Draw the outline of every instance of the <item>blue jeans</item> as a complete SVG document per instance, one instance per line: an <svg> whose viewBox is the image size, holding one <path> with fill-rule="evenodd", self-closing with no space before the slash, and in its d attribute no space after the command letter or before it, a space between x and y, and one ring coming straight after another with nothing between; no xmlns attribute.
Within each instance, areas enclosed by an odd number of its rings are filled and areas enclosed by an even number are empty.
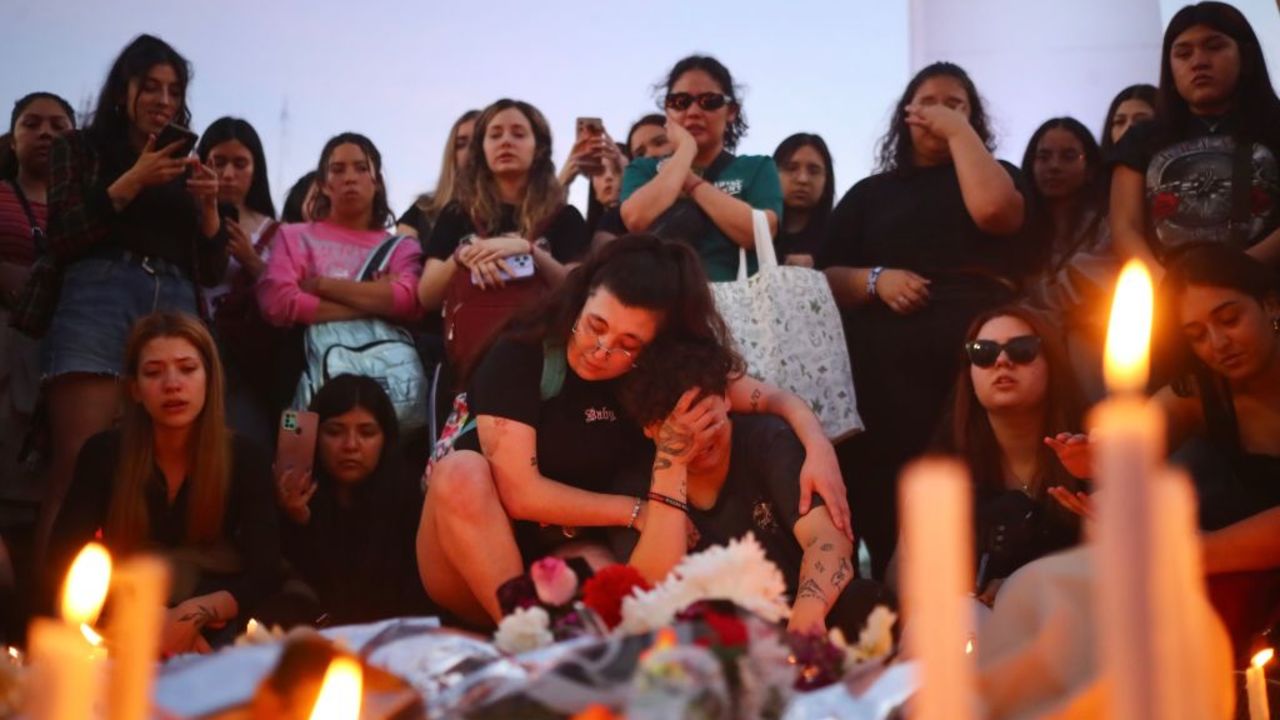
<svg viewBox="0 0 1280 720"><path fill-rule="evenodd" d="M143 257L124 250L86 257L70 265L64 272L61 291L50 329L42 345L41 366L43 377L47 379L70 373L84 373L119 376L123 373L124 346L131 328L137 319L156 311L177 311L193 314L197 312L195 287L185 272L167 261Z"/></svg>

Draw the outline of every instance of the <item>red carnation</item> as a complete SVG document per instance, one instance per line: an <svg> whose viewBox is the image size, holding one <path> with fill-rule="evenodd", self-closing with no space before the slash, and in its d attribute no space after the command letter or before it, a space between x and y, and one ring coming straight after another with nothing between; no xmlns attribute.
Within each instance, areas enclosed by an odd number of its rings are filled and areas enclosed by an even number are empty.
<svg viewBox="0 0 1280 720"><path fill-rule="evenodd" d="M648 591L652 586L630 565L612 565L597 572L582 585L582 596L584 604L598 615L610 629L620 625L622 600L628 596L637 588Z"/></svg>
<svg viewBox="0 0 1280 720"><path fill-rule="evenodd" d="M718 613L714 611L707 611L703 619L715 634L718 644L723 647L732 648L746 645L748 641L748 634L746 624L735 615Z"/></svg>
<svg viewBox="0 0 1280 720"><path fill-rule="evenodd" d="M1151 212L1155 219L1164 219L1174 214L1178 209L1181 200L1171 192L1160 192L1153 199Z"/></svg>

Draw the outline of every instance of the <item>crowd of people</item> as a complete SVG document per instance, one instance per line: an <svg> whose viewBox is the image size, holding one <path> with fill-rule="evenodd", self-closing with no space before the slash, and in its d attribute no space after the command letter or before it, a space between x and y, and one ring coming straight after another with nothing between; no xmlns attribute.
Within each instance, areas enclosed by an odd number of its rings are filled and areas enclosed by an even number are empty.
<svg viewBox="0 0 1280 720"><path fill-rule="evenodd" d="M716 58L696 54L673 64L659 90L663 113L641 116L620 142L589 126L557 169L549 124L534 104L507 98L460 114L450 129L436 186L397 216L389 205L380 148L358 131L334 134L276 212L261 139L247 121L226 116L189 135L191 64L161 38L139 35L117 57L87 118L54 93L34 92L15 102L0 161L0 451L5 500L40 508L26 540L8 531L26 612L46 612L76 550L96 536L115 554L163 552L177 568L162 643L167 654L206 650L232 638L248 619L322 625L429 612L465 628L487 628L502 618L496 590L538 558L557 553L585 569L622 560L657 581L689 551L754 532L783 572L793 599L792 630L858 629L868 603L894 587L899 470L928 451L957 455L970 467L975 501L975 598L994 604L1004 579L1033 560L1079 542L1092 503L1085 409L1103 396L1101 359L1110 289L1124 259L1141 257L1160 280L1153 399L1168 415L1171 451L1195 470L1206 568L1219 608L1239 641L1274 622L1280 595L1280 106L1257 37L1239 10L1204 1L1178 11L1165 31L1158 83L1120 89L1095 133L1076 117L1052 117L1035 131L1018 166L999 159L981 91L962 67L942 61L919 70L896 101L874 171L837 200L832 156L820 134L795 132L770 157L733 153L749 126L739 84ZM763 211L780 261L824 274L842 316L864 432L833 446L805 400L751 376L708 285L737 278L741 249L755 274L756 213ZM311 470L272 462L285 408L312 410L318 422ZM579 176L591 183L586 217L565 198Z"/></svg>

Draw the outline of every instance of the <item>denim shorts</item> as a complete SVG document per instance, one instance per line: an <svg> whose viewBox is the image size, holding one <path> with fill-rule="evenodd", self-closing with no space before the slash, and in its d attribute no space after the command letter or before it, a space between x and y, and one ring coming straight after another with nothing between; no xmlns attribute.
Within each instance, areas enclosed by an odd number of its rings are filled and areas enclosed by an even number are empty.
<svg viewBox="0 0 1280 720"><path fill-rule="evenodd" d="M195 288L187 274L171 263L155 258L148 258L125 251L114 251L84 258L68 266L63 274L61 290L50 328L43 342L41 357L42 376L47 379L70 373L85 373L119 376L123 373L124 346L129 332L136 319L156 311L178 311L193 314L197 312Z"/></svg>

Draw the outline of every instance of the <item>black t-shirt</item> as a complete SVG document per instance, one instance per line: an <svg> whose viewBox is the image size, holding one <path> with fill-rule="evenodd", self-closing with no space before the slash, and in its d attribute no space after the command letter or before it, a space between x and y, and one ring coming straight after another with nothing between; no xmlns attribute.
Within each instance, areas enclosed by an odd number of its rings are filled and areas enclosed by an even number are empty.
<svg viewBox="0 0 1280 720"><path fill-rule="evenodd" d="M995 275L1014 280L1033 273L1042 254L1021 232L1002 237L989 234L979 228L966 208L953 163L901 172L880 173L860 181L847 192L833 211L827 225L826 238L818 263L819 267L844 266L907 269L934 280L930 290L936 303L938 294L955 274ZM1025 198L1027 188L1020 173L1012 164L1000 162Z"/></svg>
<svg viewBox="0 0 1280 720"><path fill-rule="evenodd" d="M617 470L652 452L652 444L637 425L624 415L616 398L617 380L591 382L582 379L568 366L560 392L546 401L541 398L544 351L542 347L503 338L494 344L473 372L468 389L468 405L473 415L487 415L505 418L533 427L537 434L536 449L539 470L546 477L579 488L600 492L604 491ZM456 448L478 449L478 433L472 432L459 438Z"/></svg>
<svg viewBox="0 0 1280 720"><path fill-rule="evenodd" d="M620 204L604 211L598 222L595 232L604 232L609 233L616 237L625 235L629 232L622 220L620 212Z"/></svg>
<svg viewBox="0 0 1280 720"><path fill-rule="evenodd" d="M794 536L794 526L799 520L799 475L806 457L804 448L788 424L778 416L733 414L730 465L727 476L714 506L707 511L691 506L689 515L699 535L695 551L726 543L751 532L783 573L792 594L796 591L804 550ZM653 452L651 444L642 463L625 468L615 480L614 493L642 496L649 489ZM620 557L628 557L638 539L638 532L624 528L609 528L610 544ZM811 505L815 508L823 504L822 497L814 493Z"/></svg>
<svg viewBox="0 0 1280 720"><path fill-rule="evenodd" d="M560 263L576 262L586 250L590 240L588 236L585 222L580 212L571 205L565 205L536 240L545 239L551 253ZM476 234L477 230L469 214L456 203L450 203L441 213L426 245L426 251L429 258L444 260L451 256L464 238ZM518 231L515 206L503 204L501 222L489 235L496 235Z"/></svg>
<svg viewBox="0 0 1280 720"><path fill-rule="evenodd" d="M426 212L421 208L418 202L414 202L397 220L397 225L407 225L414 228L417 232L425 254L426 246L432 231L432 223Z"/></svg>
<svg viewBox="0 0 1280 720"><path fill-rule="evenodd" d="M1182 139L1161 143L1159 123L1147 122L1131 128L1116 146L1115 161L1143 174L1148 221L1157 254L1164 254L1185 244L1204 241L1235 244L1249 248L1280 227L1280 171L1277 164L1277 148L1254 142L1249 153L1250 163L1249 214L1240 238L1233 238L1231 226L1234 199L1233 174L1237 142L1231 134L1235 124L1230 116L1218 118L1192 118L1189 130Z"/></svg>
<svg viewBox="0 0 1280 720"><path fill-rule="evenodd" d="M195 596L226 589L236 598L242 617L278 585L280 561L279 528L269 459L256 445L238 435L233 440L230 482L223 525L224 539L231 546L241 566L238 573L203 572L190 596ZM120 452L120 432L106 431L87 440L78 456L71 486L53 528L50 550L50 577L61 578L81 547L105 525L115 482L115 474ZM178 550L200 553L186 542L190 483L183 483L172 505L168 501L165 481L158 468L144 490L150 530L147 544L162 552ZM119 553L112 545L111 536L103 539L108 548Z"/></svg>
<svg viewBox="0 0 1280 720"><path fill-rule="evenodd" d="M785 260L787 255L812 255L816 260L822 247L825 228L818 223L811 223L798 233L789 233L781 230L774 240L775 251L780 262Z"/></svg>

